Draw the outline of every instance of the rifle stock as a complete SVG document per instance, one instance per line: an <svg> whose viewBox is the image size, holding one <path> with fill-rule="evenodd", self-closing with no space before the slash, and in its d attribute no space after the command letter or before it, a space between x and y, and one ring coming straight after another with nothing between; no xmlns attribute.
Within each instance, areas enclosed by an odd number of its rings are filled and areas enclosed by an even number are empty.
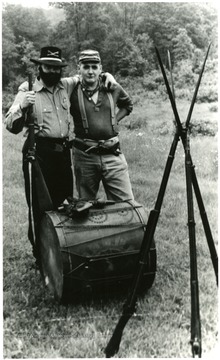
<svg viewBox="0 0 220 360"><path fill-rule="evenodd" d="M120 318L117 325L116 326L112 336L108 344L105 349L106 358L109 358L113 356L118 352L120 345L121 340L123 333L123 331L127 323L132 315L125 312Z"/></svg>

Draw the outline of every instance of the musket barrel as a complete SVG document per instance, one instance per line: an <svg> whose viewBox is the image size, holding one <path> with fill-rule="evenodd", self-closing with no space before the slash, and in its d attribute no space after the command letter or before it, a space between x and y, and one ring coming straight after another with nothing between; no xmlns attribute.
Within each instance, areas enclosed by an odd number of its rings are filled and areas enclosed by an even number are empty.
<svg viewBox="0 0 220 360"><path fill-rule="evenodd" d="M202 68L198 79L194 93L191 104L186 121L186 128L188 128L191 117L195 103L197 95L201 81L202 77L205 67L206 62L209 52L211 44L209 44L205 59L204 60Z"/></svg>
<svg viewBox="0 0 220 360"><path fill-rule="evenodd" d="M171 62L171 58L169 50L168 51L168 61L170 73L171 83L172 91L174 100L175 102L175 92L173 79L172 66Z"/></svg>
<svg viewBox="0 0 220 360"><path fill-rule="evenodd" d="M29 145L30 153L32 153L32 156L30 156L30 161L31 160L35 159L34 158L34 154L33 153L35 141L34 126L34 120L32 115L31 117L32 111L32 105L28 110L28 117L29 135ZM28 75L28 80L29 90L30 92L33 88L32 81L32 75L30 72ZM31 158L32 157L33 157L32 159Z"/></svg>

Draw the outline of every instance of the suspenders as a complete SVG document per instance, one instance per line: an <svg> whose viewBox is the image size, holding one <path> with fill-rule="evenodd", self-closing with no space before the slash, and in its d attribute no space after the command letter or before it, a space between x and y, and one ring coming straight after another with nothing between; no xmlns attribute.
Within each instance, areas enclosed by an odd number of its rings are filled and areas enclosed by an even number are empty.
<svg viewBox="0 0 220 360"><path fill-rule="evenodd" d="M88 133L89 129L87 117L85 109L84 99L83 97L83 93L81 88L81 84L79 84L77 92L78 94L79 107L82 119L83 127L85 131L86 135ZM114 127L116 123L115 114L115 108L113 98L111 93L109 92L107 92L107 96L108 96L110 102L111 114L111 123L114 131Z"/></svg>
<svg viewBox="0 0 220 360"><path fill-rule="evenodd" d="M88 127L88 122L86 114L84 101L83 97L83 93L81 87L81 86L79 83L77 91L78 95L79 108L80 110L83 126L84 129L86 134L88 133L89 125Z"/></svg>
<svg viewBox="0 0 220 360"><path fill-rule="evenodd" d="M36 113L37 124L39 128L38 132L39 131L41 131L43 126L43 109L41 100L41 96L38 96L38 93L36 93L35 103L35 107ZM34 87L33 85L33 89L34 91Z"/></svg>
<svg viewBox="0 0 220 360"><path fill-rule="evenodd" d="M111 112L111 121L113 129L114 131L114 127L116 123L115 116L115 110L113 98L111 93L109 92L107 92L107 96L108 96L110 102Z"/></svg>

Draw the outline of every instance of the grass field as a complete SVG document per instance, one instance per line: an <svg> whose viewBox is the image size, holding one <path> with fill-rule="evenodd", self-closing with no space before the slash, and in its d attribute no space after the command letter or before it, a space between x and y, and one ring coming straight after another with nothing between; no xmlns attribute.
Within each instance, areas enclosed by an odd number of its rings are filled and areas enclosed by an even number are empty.
<svg viewBox="0 0 220 360"><path fill-rule="evenodd" d="M21 151L23 139L21 134L15 136L8 133L3 127L3 207L4 243L3 247L4 265L4 358L103 358L105 347L121 314L123 304L125 300L124 296L66 304L58 304L44 287L39 273L34 270L31 248L27 238L27 209L25 201L21 165ZM157 254L157 272L155 282L146 295L138 300L137 314L130 319L124 331L119 352L115 357L124 358L184 358L191 357L190 334L190 316L189 249L185 176L184 165L184 153L180 141L176 154L155 235ZM154 207L165 164L173 137L172 114L168 101L164 102L154 100L146 102L142 107L138 107L130 117L121 126L121 138L122 148L128 162L135 199L150 210ZM217 323L217 287L211 260L196 201L194 199L196 230L202 340L203 357L213 359L217 353L216 348L218 342ZM191 152L213 236L217 244L217 186L218 174L217 137L198 136L191 138ZM217 125L217 113L209 112L209 104L197 104L191 122L208 119ZM181 119L185 119L189 104L182 101L179 105Z"/></svg>

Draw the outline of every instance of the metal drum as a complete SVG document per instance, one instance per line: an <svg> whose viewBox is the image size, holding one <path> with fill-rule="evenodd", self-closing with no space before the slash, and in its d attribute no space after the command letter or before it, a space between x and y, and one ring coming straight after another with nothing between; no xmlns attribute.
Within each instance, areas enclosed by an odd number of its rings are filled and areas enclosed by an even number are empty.
<svg viewBox="0 0 220 360"><path fill-rule="evenodd" d="M148 215L146 209L141 205L134 201L120 202L110 205L106 205L99 209L93 207L89 209L88 213L80 217L69 216L63 211L50 211L46 212L41 223L40 234L40 244L42 267L42 273L44 281L56 298L61 299L65 296L73 297L76 294L88 292L102 292L113 289L121 289L124 285L127 289L131 283L136 267L138 259L138 255L143 238ZM144 271L141 287L141 292L150 288L154 281L156 269L156 254L155 243L153 242Z"/></svg>

